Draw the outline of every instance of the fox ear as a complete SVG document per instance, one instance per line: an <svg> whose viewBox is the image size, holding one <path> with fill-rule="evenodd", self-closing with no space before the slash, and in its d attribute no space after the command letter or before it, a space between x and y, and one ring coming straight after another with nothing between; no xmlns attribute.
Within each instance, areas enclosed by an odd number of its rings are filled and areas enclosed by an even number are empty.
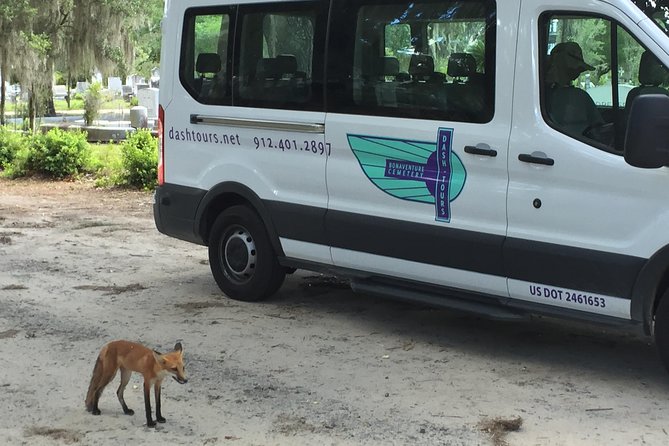
<svg viewBox="0 0 669 446"><path fill-rule="evenodd" d="M175 344L174 351L181 351L183 350L181 342L178 342Z"/></svg>

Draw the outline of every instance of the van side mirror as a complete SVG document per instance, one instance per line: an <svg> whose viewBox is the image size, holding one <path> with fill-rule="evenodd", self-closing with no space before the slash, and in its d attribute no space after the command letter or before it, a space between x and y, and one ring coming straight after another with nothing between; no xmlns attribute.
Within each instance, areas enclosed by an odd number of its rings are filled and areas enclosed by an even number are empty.
<svg viewBox="0 0 669 446"><path fill-rule="evenodd" d="M641 95L634 99L628 119L624 149L624 160L632 166L642 168L658 168L669 165L669 96L662 94L648 94Z"/></svg>

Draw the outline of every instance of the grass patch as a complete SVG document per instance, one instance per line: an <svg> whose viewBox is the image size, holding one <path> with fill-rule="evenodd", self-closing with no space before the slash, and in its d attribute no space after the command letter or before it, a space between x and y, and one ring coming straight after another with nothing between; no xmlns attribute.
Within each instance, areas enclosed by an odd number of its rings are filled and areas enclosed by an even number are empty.
<svg viewBox="0 0 669 446"><path fill-rule="evenodd" d="M79 110L83 110L84 104L83 99L78 98L74 98L70 100L70 105L69 109L67 103L64 99L60 99L54 100L54 106L56 111Z"/></svg>
<svg viewBox="0 0 669 446"><path fill-rule="evenodd" d="M86 169L95 176L95 183L97 187L110 187L121 183L123 168L123 161L121 149L119 144L111 143L97 143L91 145L91 150L90 163Z"/></svg>
<svg viewBox="0 0 669 446"><path fill-rule="evenodd" d="M24 433L25 437L41 436L50 438L57 441L61 441L67 444L78 443L81 439L81 434L75 431L58 428L35 426L36 427L27 428Z"/></svg>
<svg viewBox="0 0 669 446"><path fill-rule="evenodd" d="M516 432L520 430L523 421L521 417L507 418L498 417L493 419L486 419L480 422L478 426L481 431L489 434L494 446L508 446L505 436L510 432Z"/></svg>
<svg viewBox="0 0 669 446"><path fill-rule="evenodd" d="M74 289L81 290L99 291L104 292L104 295L117 295L128 292L134 292L141 291L147 289L146 287L137 283L124 286L110 285L112 286L100 285L85 285L75 286Z"/></svg>
<svg viewBox="0 0 669 446"><path fill-rule="evenodd" d="M67 102L63 99L54 100L54 105L56 112L65 111L80 110L83 114L84 106L84 98L76 97L70 100L70 107L68 108ZM119 98L115 99L102 100L100 107L101 110L105 110L130 109L130 103L122 99Z"/></svg>

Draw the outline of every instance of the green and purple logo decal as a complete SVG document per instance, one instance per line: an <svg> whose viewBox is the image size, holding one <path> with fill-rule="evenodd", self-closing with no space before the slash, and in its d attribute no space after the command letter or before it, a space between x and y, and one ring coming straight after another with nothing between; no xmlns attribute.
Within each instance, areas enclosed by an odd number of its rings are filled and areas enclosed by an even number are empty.
<svg viewBox="0 0 669 446"><path fill-rule="evenodd" d="M451 216L450 203L456 199L463 190L467 176L465 167L458 155L452 151L452 143L453 129L439 128L436 142L427 142L356 135L347 135L349 144L363 171L370 181L380 189L390 195L400 199L435 205L435 217L437 221L450 222Z"/></svg>

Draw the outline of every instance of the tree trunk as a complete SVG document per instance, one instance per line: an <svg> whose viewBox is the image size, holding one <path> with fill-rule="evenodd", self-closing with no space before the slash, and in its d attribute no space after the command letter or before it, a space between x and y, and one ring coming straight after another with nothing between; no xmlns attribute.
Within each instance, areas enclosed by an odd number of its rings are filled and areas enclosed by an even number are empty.
<svg viewBox="0 0 669 446"><path fill-rule="evenodd" d="M67 91L65 99L67 103L68 110L72 109L71 108L71 71L68 66L67 83Z"/></svg>
<svg viewBox="0 0 669 446"><path fill-rule="evenodd" d="M5 125L5 110L6 96L5 79L4 70L1 70L0 73L0 126Z"/></svg>
<svg viewBox="0 0 669 446"><path fill-rule="evenodd" d="M49 86L47 89L46 107L46 111L45 116L47 116L51 117L56 116L55 106L53 96L53 87Z"/></svg>
<svg viewBox="0 0 669 446"><path fill-rule="evenodd" d="M28 109L29 126L29 130L34 134L35 128L36 108L35 91L35 87L34 83L33 83L29 92Z"/></svg>
<svg viewBox="0 0 669 446"><path fill-rule="evenodd" d="M6 121L5 120L6 94L5 81L5 77L7 72L6 67L7 64L4 56L4 52L0 50L0 113L0 125L5 125Z"/></svg>
<svg viewBox="0 0 669 446"><path fill-rule="evenodd" d="M47 75L46 79L48 79L46 91L46 111L45 116L56 116L55 107L53 97L53 65L54 67L53 57L49 57L47 64Z"/></svg>

